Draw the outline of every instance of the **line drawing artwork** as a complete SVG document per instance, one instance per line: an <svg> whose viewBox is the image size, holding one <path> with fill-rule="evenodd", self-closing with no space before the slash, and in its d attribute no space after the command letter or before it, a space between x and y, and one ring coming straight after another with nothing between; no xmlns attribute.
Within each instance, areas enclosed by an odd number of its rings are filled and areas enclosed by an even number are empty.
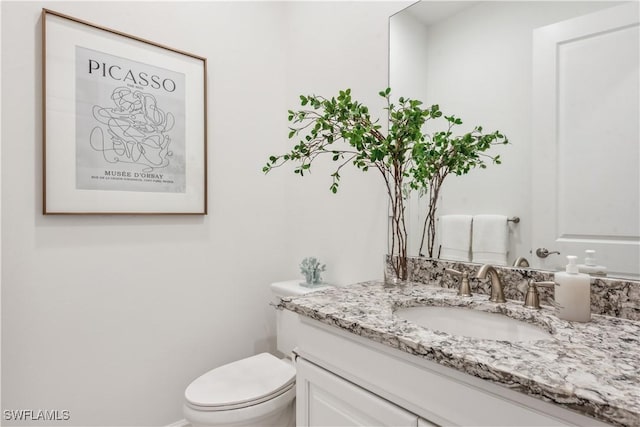
<svg viewBox="0 0 640 427"><path fill-rule="evenodd" d="M155 97L151 94L125 87L116 87L110 97L114 105L107 107L94 105L92 111L94 119L106 128L106 136L103 126L97 125L90 132L89 142L92 149L101 153L105 161L109 163L126 163L142 166L142 172L151 172L169 166L174 153L170 150L171 138L169 133L175 124L175 116L170 112L166 112L159 108Z"/></svg>

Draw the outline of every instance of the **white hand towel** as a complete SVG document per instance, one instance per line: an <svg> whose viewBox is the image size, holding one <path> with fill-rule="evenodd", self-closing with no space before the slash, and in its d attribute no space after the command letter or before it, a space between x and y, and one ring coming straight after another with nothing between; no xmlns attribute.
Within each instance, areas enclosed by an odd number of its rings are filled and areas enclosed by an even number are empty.
<svg viewBox="0 0 640 427"><path fill-rule="evenodd" d="M507 216L501 215L477 215L473 217L472 234L472 258L473 262L482 263L488 263L498 265L507 265L507 255L509 244L509 233Z"/></svg>
<svg viewBox="0 0 640 427"><path fill-rule="evenodd" d="M471 229L472 215L444 215L440 217L440 251L439 258L447 260L470 262L471 237Z"/></svg>

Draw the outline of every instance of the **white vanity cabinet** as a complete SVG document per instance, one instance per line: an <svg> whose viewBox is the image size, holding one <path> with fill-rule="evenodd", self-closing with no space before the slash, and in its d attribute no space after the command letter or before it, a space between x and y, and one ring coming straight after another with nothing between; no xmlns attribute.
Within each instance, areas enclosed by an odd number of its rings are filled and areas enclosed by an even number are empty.
<svg viewBox="0 0 640 427"><path fill-rule="evenodd" d="M300 358L296 362L297 376L296 416L298 427L323 426L349 427L364 426L386 426L415 427L419 424L417 415L413 414L374 394L312 363Z"/></svg>
<svg viewBox="0 0 640 427"><path fill-rule="evenodd" d="M604 426L608 425L597 420L458 371L302 316L297 351L297 426L412 426L429 427L438 425L479 426Z"/></svg>

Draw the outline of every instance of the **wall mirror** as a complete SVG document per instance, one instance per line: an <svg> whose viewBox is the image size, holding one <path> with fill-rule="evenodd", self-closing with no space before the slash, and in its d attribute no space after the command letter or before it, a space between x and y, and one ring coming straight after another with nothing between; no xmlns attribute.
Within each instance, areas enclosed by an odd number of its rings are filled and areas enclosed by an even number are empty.
<svg viewBox="0 0 640 427"><path fill-rule="evenodd" d="M598 263L608 267L609 276L640 279L640 190L639 31L637 2L551 1L421 1L390 17L390 46L389 83L395 95L419 99L428 105L439 104L444 113L458 115L469 129L479 124L490 130L498 129L509 137L511 144L491 149L502 157L502 164L471 171L468 175L448 177L443 187L437 214L498 214L521 218L519 223L509 223L509 265L519 256L525 256L533 268L559 271L566 263L565 255L577 255L580 263L584 262L584 249L596 249ZM410 232L409 255L418 255L426 200L413 195L409 202L408 220ZM538 248L561 252L541 258L535 254Z"/></svg>

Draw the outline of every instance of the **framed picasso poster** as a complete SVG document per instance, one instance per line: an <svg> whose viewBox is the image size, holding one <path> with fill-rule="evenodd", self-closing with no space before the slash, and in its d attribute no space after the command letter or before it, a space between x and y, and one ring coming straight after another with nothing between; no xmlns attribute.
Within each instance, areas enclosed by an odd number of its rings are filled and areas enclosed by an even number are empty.
<svg viewBox="0 0 640 427"><path fill-rule="evenodd" d="M207 115L206 58L201 57L52 11L44 8L42 14L43 58L43 214L207 214Z"/></svg>

